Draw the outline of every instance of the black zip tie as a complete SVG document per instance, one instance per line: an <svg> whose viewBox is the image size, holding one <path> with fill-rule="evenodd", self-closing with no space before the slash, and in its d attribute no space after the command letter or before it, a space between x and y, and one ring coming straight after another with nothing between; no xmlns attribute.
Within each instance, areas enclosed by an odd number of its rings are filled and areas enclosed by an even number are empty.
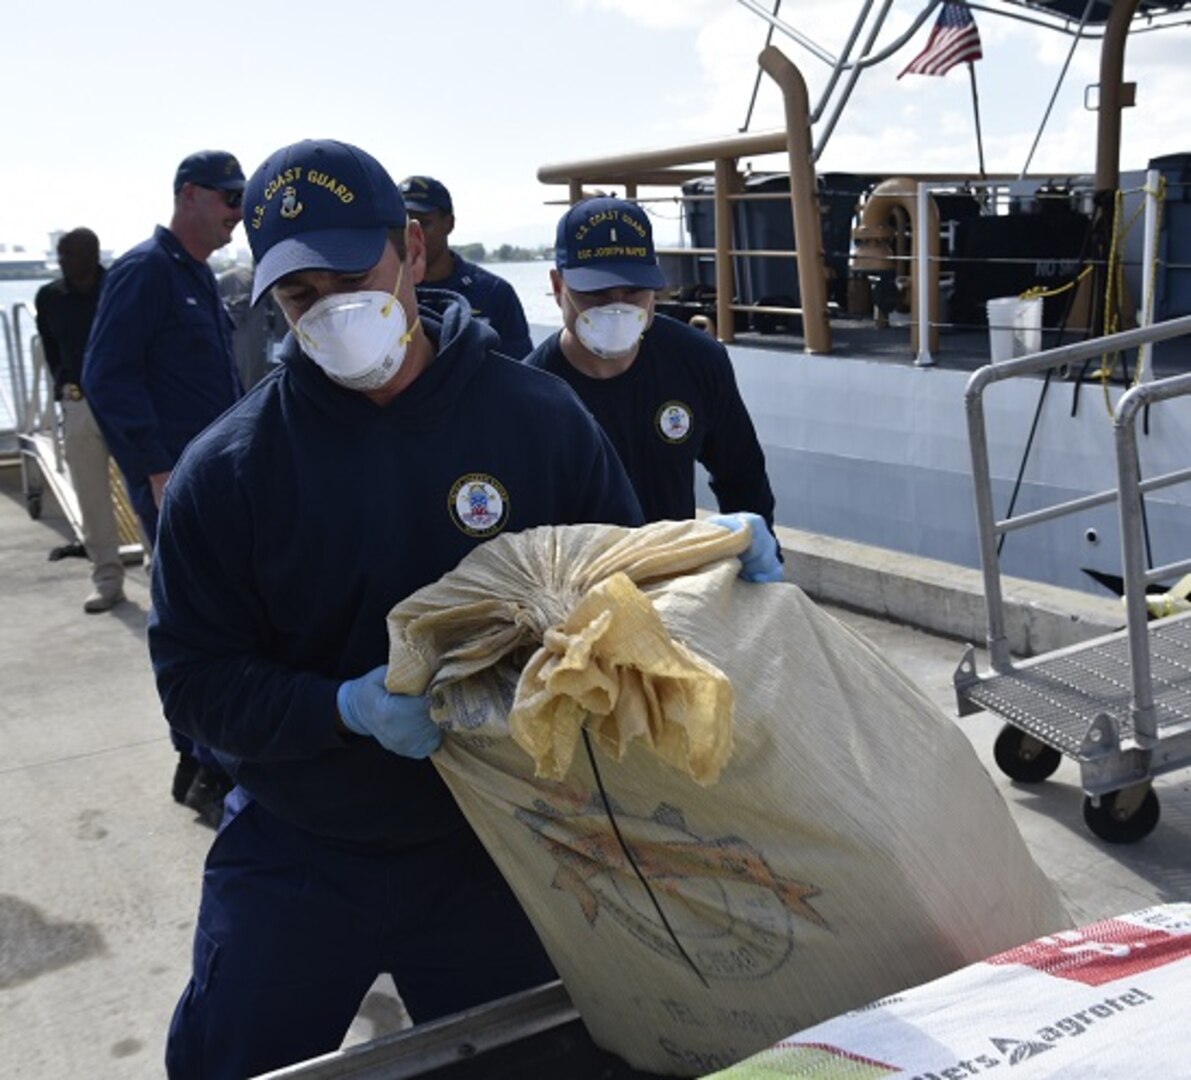
<svg viewBox="0 0 1191 1080"><path fill-rule="evenodd" d="M710 989L709 984L680 942L663 911L650 885L640 869L630 849L622 835L614 814L597 765L587 728L583 726L582 731L585 748L607 816L620 846L650 899L666 931L679 953L695 974L705 989Z"/></svg>

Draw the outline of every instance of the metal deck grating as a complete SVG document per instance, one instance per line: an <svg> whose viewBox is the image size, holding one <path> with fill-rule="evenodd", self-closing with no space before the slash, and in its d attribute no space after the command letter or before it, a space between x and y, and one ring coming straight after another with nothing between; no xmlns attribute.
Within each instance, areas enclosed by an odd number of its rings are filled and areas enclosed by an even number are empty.
<svg viewBox="0 0 1191 1080"><path fill-rule="evenodd" d="M1037 737L1070 757L1078 758L1087 728L1100 712L1115 718L1123 747L1133 741L1133 729L1129 711L1131 684L1127 634L1123 631L1047 657L1009 673L984 677L964 691L971 702L1005 718L1010 724ZM1191 726L1191 614L1149 624L1153 695L1159 729Z"/></svg>

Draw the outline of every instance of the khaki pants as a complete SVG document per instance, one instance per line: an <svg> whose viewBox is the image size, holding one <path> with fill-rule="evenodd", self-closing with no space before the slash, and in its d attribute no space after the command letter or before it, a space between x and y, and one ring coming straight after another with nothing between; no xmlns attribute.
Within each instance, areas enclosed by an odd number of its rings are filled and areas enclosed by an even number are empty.
<svg viewBox="0 0 1191 1080"><path fill-rule="evenodd" d="M86 401L64 398L61 403L63 414L64 449L79 507L82 523L84 544L92 564L92 582L101 593L111 594L123 586L124 568L119 555L119 536L113 505L109 474L109 456L105 441Z"/></svg>

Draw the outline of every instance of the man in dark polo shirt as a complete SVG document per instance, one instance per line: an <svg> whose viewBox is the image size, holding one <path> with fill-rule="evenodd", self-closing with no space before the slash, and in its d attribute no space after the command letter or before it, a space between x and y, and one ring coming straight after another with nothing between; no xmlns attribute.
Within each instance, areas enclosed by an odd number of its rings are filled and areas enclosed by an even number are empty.
<svg viewBox="0 0 1191 1080"><path fill-rule="evenodd" d="M448 239L455 225L451 195L445 185L431 177L414 175L402 180L400 187L410 217L421 225L427 247L427 263L419 294L423 302L434 302L428 290L446 290L462 296L468 301L473 315L489 325L500 335L499 352L515 359L523 359L533 348L524 311L513 287L504 279L465 259L449 247Z"/></svg>
<svg viewBox="0 0 1191 1080"><path fill-rule="evenodd" d="M228 244L242 217L243 172L236 158L227 152L208 150L191 154L180 163L174 179L174 206L169 228L158 226L152 237L121 256L108 271L84 360L83 389L126 482L149 549L154 545L162 496L174 466L188 442L243 395L232 342L234 326L207 260L214 251ZM230 783L212 755L175 731L170 732L180 757L173 784L173 798L198 811L203 821L216 827Z"/></svg>
<svg viewBox="0 0 1191 1080"><path fill-rule="evenodd" d="M100 264L99 239L91 229L77 228L60 237L57 248L62 277L41 287L35 297L36 321L46 361L54 381L54 394L62 413L64 450L81 517L84 546L91 565L92 590L82 604L86 613L103 613L123 601L124 568L119 555L119 536L111 495L108 447L81 390L84 351L95 315L105 270Z"/></svg>

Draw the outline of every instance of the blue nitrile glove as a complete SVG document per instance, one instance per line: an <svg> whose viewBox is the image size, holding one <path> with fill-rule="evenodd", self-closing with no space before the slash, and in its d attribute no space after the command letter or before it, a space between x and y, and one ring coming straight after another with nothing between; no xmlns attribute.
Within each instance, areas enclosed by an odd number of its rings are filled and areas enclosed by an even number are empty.
<svg viewBox="0 0 1191 1080"><path fill-rule="evenodd" d="M429 717L429 702L425 696L392 694L385 687L386 665L381 665L359 678L342 683L337 692L337 705L343 724L353 732L374 738L390 752L412 758L425 758L438 749L442 742L442 732Z"/></svg>
<svg viewBox="0 0 1191 1080"><path fill-rule="evenodd" d="M779 582L784 580L783 568L778 556L777 543L761 516L752 512L737 512L709 516L706 520L735 532L747 527L751 528L751 542L749 548L738 556L742 566L739 577L750 582Z"/></svg>

